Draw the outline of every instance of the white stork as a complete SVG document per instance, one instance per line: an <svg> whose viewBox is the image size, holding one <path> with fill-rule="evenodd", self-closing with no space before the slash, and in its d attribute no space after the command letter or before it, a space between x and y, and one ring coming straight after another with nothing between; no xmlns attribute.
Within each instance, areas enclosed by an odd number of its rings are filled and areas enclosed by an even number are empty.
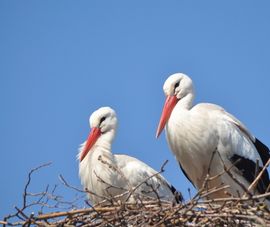
<svg viewBox="0 0 270 227"><path fill-rule="evenodd" d="M166 181L165 178L158 173L153 169L138 159L122 154L111 154L111 148L112 142L115 136L117 125L117 120L115 111L109 107L103 107L93 112L89 119L91 131L86 142L82 144L78 156L79 162L79 176L84 187L89 191L88 196L92 203L95 204L107 199L115 198L115 201L125 201L131 191L132 193L131 199L137 199L136 196L140 196L140 199L145 199L146 197L175 202L178 202L179 195L175 188Z"/></svg>
<svg viewBox="0 0 270 227"><path fill-rule="evenodd" d="M212 177L223 172L224 172L224 164L228 168L232 167L230 174L224 173L215 180L208 182L208 188L218 187L222 185L227 185L231 188L213 193L210 197L212 198L223 197L243 195L244 192L255 178L255 171L260 172L270 157L269 150L266 146L250 133L246 127L236 118L217 105L206 103L201 103L193 106L194 93L192 81L187 75L181 73L177 73L168 77L164 84L163 88L166 98L156 135L158 137L166 124L166 134L170 149L172 150L184 174L193 184L197 189L201 188L208 172ZM269 185L269 176L266 169L263 174L255 189L255 193L264 193Z"/></svg>

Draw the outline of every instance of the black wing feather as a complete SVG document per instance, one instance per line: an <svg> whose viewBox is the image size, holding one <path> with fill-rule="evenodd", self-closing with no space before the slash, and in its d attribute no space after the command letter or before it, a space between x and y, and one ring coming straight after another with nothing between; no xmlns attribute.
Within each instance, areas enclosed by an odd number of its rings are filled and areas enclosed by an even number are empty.
<svg viewBox="0 0 270 227"><path fill-rule="evenodd" d="M270 151L268 147L259 140L260 139L255 138L255 142L254 144L262 160L264 166L266 164L270 157Z"/></svg>
<svg viewBox="0 0 270 227"><path fill-rule="evenodd" d="M253 161L249 159L243 157L236 154L234 154L230 159L232 163L235 163L235 167L237 167L240 171L241 172L243 177L250 183L252 183L256 177L255 173L256 169L256 163ZM258 182L257 187L256 187L259 193L264 194L270 182L269 177L267 170L263 172L262 176ZM258 170L261 171L263 167L259 167Z"/></svg>
<svg viewBox="0 0 270 227"><path fill-rule="evenodd" d="M168 187L172 190L170 191L174 194L176 201L178 204L184 201L184 199L181 192L180 192L172 185L168 185Z"/></svg>

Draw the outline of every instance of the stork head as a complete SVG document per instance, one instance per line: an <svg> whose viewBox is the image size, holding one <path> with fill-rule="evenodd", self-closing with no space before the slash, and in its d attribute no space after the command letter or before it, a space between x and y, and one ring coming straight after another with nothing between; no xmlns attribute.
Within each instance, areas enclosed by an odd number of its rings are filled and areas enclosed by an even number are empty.
<svg viewBox="0 0 270 227"><path fill-rule="evenodd" d="M192 80L186 75L182 73L176 73L168 77L163 86L163 90L166 97L166 100L163 109L158 127L156 134L157 139L158 138L165 126L175 106L178 102L179 100L183 99L190 94L192 95L192 100L193 98L193 87Z"/></svg>
<svg viewBox="0 0 270 227"><path fill-rule="evenodd" d="M80 161L82 161L100 137L103 136L105 139L107 135L107 142L111 143L114 137L115 131L117 127L117 120L115 111L112 108L108 107L102 107L100 108L94 112L92 114L89 119L90 126L91 130L86 142L80 154Z"/></svg>

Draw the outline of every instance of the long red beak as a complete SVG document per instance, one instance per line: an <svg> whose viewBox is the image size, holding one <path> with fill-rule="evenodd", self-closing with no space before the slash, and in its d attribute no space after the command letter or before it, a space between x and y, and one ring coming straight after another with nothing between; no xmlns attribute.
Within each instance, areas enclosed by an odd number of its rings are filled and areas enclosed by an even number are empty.
<svg viewBox="0 0 270 227"><path fill-rule="evenodd" d="M84 147L80 158L80 163L83 160L90 150L97 140L101 134L101 132L100 128L94 127L91 130L91 131L89 135L86 143Z"/></svg>
<svg viewBox="0 0 270 227"><path fill-rule="evenodd" d="M161 116L160 120L156 134L156 138L158 138L165 126L170 116L173 109L178 101L177 97L175 95L173 96L168 96L166 99Z"/></svg>

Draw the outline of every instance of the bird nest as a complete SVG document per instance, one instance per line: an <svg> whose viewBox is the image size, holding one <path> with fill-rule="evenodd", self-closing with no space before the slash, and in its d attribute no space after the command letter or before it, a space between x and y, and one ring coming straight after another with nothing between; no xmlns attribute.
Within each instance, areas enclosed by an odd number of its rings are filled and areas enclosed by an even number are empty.
<svg viewBox="0 0 270 227"><path fill-rule="evenodd" d="M183 202L179 204L162 200L158 198L155 199L143 198L138 199L137 202L122 202L114 198L108 198L99 204L92 206L85 200L86 207L82 208L75 205L78 200L83 200L81 196L70 202L64 201L62 197L55 194L56 186L51 189L47 186L45 190L39 193L32 193L28 192L32 174L40 168L49 165L45 164L30 171L28 175L28 179L24 189L23 198L23 202L21 206L15 206L15 213L7 215L0 223L4 226L108 226L270 226L270 212L264 201L270 194L269 192L258 195L253 195L246 189L246 193L241 197L233 197L209 199L209 195L220 190L224 190L228 186L222 186L218 188L206 189L207 182L212 179L207 176L203 187L191 198L187 202ZM82 193L86 192L68 184L64 178L60 176L61 182L67 187ZM257 183L259 176L254 181L253 186ZM64 209L62 205L66 206ZM47 208L46 212L43 211Z"/></svg>
<svg viewBox="0 0 270 227"><path fill-rule="evenodd" d="M215 201L210 200L204 201L200 201L199 197L193 198L189 202L181 204L174 204L167 202L163 202L156 200L133 204L128 203L116 204L112 204L108 206L98 206L61 212L54 212L37 215L32 214L28 215L20 212L19 216L23 217L23 220L10 223L7 218L1 224L15 226L27 226L31 225L46 226L180 226L225 226L223 225L232 226L270 226L270 213L263 203L256 202L257 198L250 198L246 199L240 198L236 198L218 199L224 204L220 205L214 204Z"/></svg>

